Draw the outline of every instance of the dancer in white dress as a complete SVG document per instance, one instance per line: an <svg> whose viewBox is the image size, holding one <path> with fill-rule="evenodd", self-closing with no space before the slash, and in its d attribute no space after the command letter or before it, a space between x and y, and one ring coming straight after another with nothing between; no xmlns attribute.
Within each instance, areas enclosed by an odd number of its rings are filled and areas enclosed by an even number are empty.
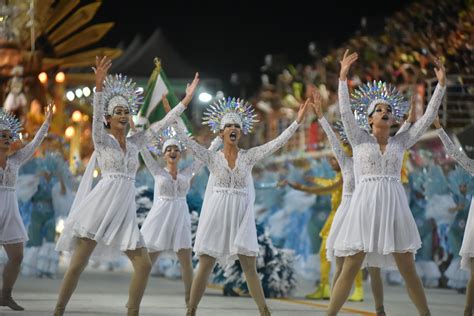
<svg viewBox="0 0 474 316"><path fill-rule="evenodd" d="M423 287L415 269L414 254L422 245L416 224L409 208L405 192L400 182L400 175L404 151L414 145L434 120L445 90L445 73L443 65L437 60L435 71L439 83L423 117L406 131L390 137L390 130L394 116L399 118L405 108L403 99L395 89L381 82L368 85L355 93L356 113L367 130L360 128L352 112L346 79L349 68L358 57L356 53L349 55L347 50L342 59L339 86L339 100L342 120L350 143L353 149L354 171L357 183L349 209L334 246L336 256L346 257L341 274L334 287L327 315L336 315L348 297L354 277L365 259L367 266L384 267L396 264L406 283L410 297L421 315L430 315Z"/></svg>
<svg viewBox="0 0 474 316"><path fill-rule="evenodd" d="M178 171L178 164L184 147L177 138L173 128L169 126L160 136L158 142L154 145L158 154L162 155L166 163L166 168L161 167L159 163L154 159L147 148L142 149L141 153L146 165L154 177L155 181L153 205L140 229L149 252L152 264L154 264L161 253L166 252L176 253L181 267L182 277L185 287L185 301L188 306L193 275L192 258L191 220L188 206L186 200L186 196L190 188L190 183L195 174L200 170L203 165L202 161L196 160L185 169ZM220 138L216 137L208 149L214 152L222 143ZM185 129L185 125L180 122L173 127ZM166 107L167 99L163 96L162 100Z"/></svg>
<svg viewBox="0 0 474 316"><path fill-rule="evenodd" d="M106 77L112 62L106 57L101 59L96 56L96 89L94 99L93 138L95 149L82 180L63 231L57 243L57 250L73 252L72 258L61 285L55 315L63 315L65 308L77 285L80 275L86 266L94 248L97 255L105 255L106 251L124 252L132 262L134 273L129 287L128 315L138 315L140 303L145 290L151 266L151 262L138 226L136 215L135 192L134 180L139 163L138 158L139 150L150 140L154 133L158 133L177 119L191 100L199 79L197 73L193 82L186 90L186 95L180 104L173 109L163 120L152 124L148 130L136 133L130 137L126 137L127 128L132 114L136 113L141 102L141 94L130 80L120 75ZM102 178L92 190L91 188L96 161L102 172Z"/></svg>
<svg viewBox="0 0 474 316"><path fill-rule="evenodd" d="M471 204L463 238L461 249L459 254L461 257L461 269L468 270L471 274L470 279L466 288L466 302L464 314L466 316L472 316L474 307L474 199L473 197ZM453 143L440 124L437 117L434 124L438 130L438 134L446 149L447 154L451 156L468 172L474 177L474 160L469 158L465 153L459 150L457 146Z"/></svg>
<svg viewBox="0 0 474 316"><path fill-rule="evenodd" d="M24 310L24 308L17 304L12 297L12 290L18 276L23 258L24 243L28 240L27 232L23 223L18 206L18 199L15 190L19 168L32 157L36 148L41 144L47 133L52 117L52 105L49 105L46 112L46 119L31 142L11 155L8 154L14 141L19 140L19 132L21 129L21 124L18 119L11 114L0 110L0 243L3 247L7 255L8 259L3 271L3 281L2 292L0 296L0 306L7 306L14 310Z"/></svg>
<svg viewBox="0 0 474 316"><path fill-rule="evenodd" d="M253 166L260 160L271 154L283 146L295 132L301 123L308 108L309 99L300 107L296 121L289 126L280 136L266 144L246 150L239 149L238 142L242 133L246 134L251 131L254 120L253 108L242 100L229 98L220 101L212 106L205 115L204 123L209 125L214 133L218 132L223 141L224 146L222 151L214 152L207 149L190 139L180 132L183 141L194 154L196 158L202 160L209 168L210 174L197 231L194 249L199 257L199 268L193 281L190 300L187 315L195 315L197 307L205 289L208 278L217 259L221 263L231 263L238 259L244 272L250 293L256 302L261 315L270 315L265 299L261 283L256 270L256 257L259 251L253 208L254 204L255 194L251 171Z"/></svg>

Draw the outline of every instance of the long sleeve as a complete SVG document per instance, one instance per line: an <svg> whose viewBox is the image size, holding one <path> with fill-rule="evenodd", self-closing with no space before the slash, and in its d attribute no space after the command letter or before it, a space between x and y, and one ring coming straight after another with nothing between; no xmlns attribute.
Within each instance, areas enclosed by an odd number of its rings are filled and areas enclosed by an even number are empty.
<svg viewBox="0 0 474 316"><path fill-rule="evenodd" d="M457 147L442 128L438 129L438 135L440 138L446 149L446 152L451 156L468 172L474 176L474 160L469 158L466 154L457 148Z"/></svg>
<svg viewBox="0 0 474 316"><path fill-rule="evenodd" d="M210 164L209 163L211 159L212 151L206 148L199 144L195 141L189 138L185 131L180 128L176 129L177 134L181 142L183 142L186 147L192 151L194 156L201 161L206 164Z"/></svg>
<svg viewBox="0 0 474 316"><path fill-rule="evenodd" d="M179 117L184 111L186 108L181 102L176 106L162 119L156 122L152 123L148 129L144 131L138 132L129 138L135 143L141 148L152 139L154 135L160 133L178 119Z"/></svg>
<svg viewBox="0 0 474 316"><path fill-rule="evenodd" d="M161 173L162 171L163 173L163 169L159 164L153 157L147 148L143 147L140 151L141 154L147 168L148 168L152 175L156 175Z"/></svg>
<svg viewBox="0 0 474 316"><path fill-rule="evenodd" d="M407 131L412 125L412 123L405 121L396 133L397 134L403 133Z"/></svg>
<svg viewBox="0 0 474 316"><path fill-rule="evenodd" d="M319 178L312 178L312 182L319 186L311 186L301 185L296 189L302 191L309 193L318 194L320 195L331 194L338 190L340 191L342 188L342 177L339 173L335 178L331 179Z"/></svg>
<svg viewBox="0 0 474 316"><path fill-rule="evenodd" d="M446 88L442 86L438 83L434 92L427 107L426 111L420 119L416 122L404 133L398 135L403 135L404 139L403 144L405 148L409 148L414 145L423 134L429 127L433 122L436 117L440 105L444 96L445 90Z"/></svg>
<svg viewBox="0 0 474 316"><path fill-rule="evenodd" d="M204 163L200 160L195 160L190 166L184 169L182 173L186 176L191 177L193 177L200 169L203 165ZM210 151L217 151L222 143L221 137L217 135L211 143L208 149Z"/></svg>
<svg viewBox="0 0 474 316"><path fill-rule="evenodd" d="M40 145L46 136L49 128L50 123L46 120L45 120L42 125L40 129L37 131L35 136L33 140L15 153L16 154L12 155L12 159L14 159L20 164L22 164L28 160L32 157L35 151Z"/></svg>
<svg viewBox="0 0 474 316"><path fill-rule="evenodd" d="M97 148L97 145L102 143L105 133L105 129L103 123L105 113L104 104L104 99L103 92L95 92L94 96L93 105L92 133L92 136L94 144Z"/></svg>
<svg viewBox="0 0 474 316"><path fill-rule="evenodd" d="M256 147L254 147L248 150L248 154L251 158L250 160L253 165L258 161L273 153L279 149L286 144L296 131L300 125L300 124L295 121L282 133L278 137L267 143Z"/></svg>
<svg viewBox="0 0 474 316"><path fill-rule="evenodd" d="M346 164L347 156L341 145L340 141L337 137L329 123L327 121L325 117L324 117L319 120L319 122L325 132L332 147L336 157L338 161L341 166Z"/></svg>
<svg viewBox="0 0 474 316"><path fill-rule="evenodd" d="M342 120L347 137L353 148L357 145L361 143L368 135L366 131L360 128L353 113L351 108L349 92L347 84L347 81L343 81L339 80L338 94L339 104L341 115L341 120Z"/></svg>

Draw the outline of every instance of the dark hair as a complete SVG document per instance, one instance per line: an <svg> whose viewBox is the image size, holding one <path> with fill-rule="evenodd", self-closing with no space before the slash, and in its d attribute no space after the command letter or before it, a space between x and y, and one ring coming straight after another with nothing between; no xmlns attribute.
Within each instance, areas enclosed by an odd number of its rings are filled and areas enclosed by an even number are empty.
<svg viewBox="0 0 474 316"><path fill-rule="evenodd" d="M104 122L103 123L105 129L110 129L111 127L110 122L106 122L108 121ZM112 117L109 115L105 115L105 117L106 119Z"/></svg>

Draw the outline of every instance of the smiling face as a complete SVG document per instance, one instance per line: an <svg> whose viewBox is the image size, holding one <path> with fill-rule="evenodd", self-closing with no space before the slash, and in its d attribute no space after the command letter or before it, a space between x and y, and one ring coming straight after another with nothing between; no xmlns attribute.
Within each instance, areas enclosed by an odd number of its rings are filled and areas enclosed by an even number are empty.
<svg viewBox="0 0 474 316"><path fill-rule="evenodd" d="M240 124L234 123L227 123L229 124L225 124L224 129L220 130L219 134L223 140L224 145L226 143L234 145L237 145L240 139L241 135L241 128Z"/></svg>
<svg viewBox="0 0 474 316"><path fill-rule="evenodd" d="M8 150L13 142L14 142L12 134L10 131L11 130L0 130L0 149Z"/></svg>
<svg viewBox="0 0 474 316"><path fill-rule="evenodd" d="M167 146L164 152L164 158L167 164L168 163L172 164L176 164L179 162L181 154L179 147L175 145L171 145Z"/></svg>
<svg viewBox="0 0 474 316"><path fill-rule="evenodd" d="M374 112L370 115L368 119L371 126L380 127L389 127L393 125L394 121L393 115L392 113L392 109L390 105L380 103L375 106L375 108Z"/></svg>
<svg viewBox="0 0 474 316"><path fill-rule="evenodd" d="M111 128L118 129L124 129L128 126L130 117L130 112L128 108L124 106L118 106L114 107L112 115L106 117L107 122L109 123Z"/></svg>

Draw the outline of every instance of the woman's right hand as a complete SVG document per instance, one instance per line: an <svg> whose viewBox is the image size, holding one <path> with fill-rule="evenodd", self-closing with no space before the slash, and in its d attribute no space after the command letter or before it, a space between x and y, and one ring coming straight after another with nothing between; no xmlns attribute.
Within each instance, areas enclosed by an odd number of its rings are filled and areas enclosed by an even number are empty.
<svg viewBox="0 0 474 316"><path fill-rule="evenodd" d="M349 50L347 49L344 54L343 58L340 62L341 66L340 73L340 80L343 81L347 80L347 74L351 66L358 58L358 54L355 52L349 55Z"/></svg>
<svg viewBox="0 0 474 316"><path fill-rule="evenodd" d="M110 59L106 56L102 57L96 56L96 66L91 68L94 70L94 71L96 79L96 91L98 92L102 91L103 87L103 83L108 73L108 71L112 64L111 59Z"/></svg>
<svg viewBox="0 0 474 316"><path fill-rule="evenodd" d="M311 105L315 113L318 118L319 119L323 118L322 105L322 98L318 90L315 90L313 93L312 98L313 96L313 103L311 103Z"/></svg>

